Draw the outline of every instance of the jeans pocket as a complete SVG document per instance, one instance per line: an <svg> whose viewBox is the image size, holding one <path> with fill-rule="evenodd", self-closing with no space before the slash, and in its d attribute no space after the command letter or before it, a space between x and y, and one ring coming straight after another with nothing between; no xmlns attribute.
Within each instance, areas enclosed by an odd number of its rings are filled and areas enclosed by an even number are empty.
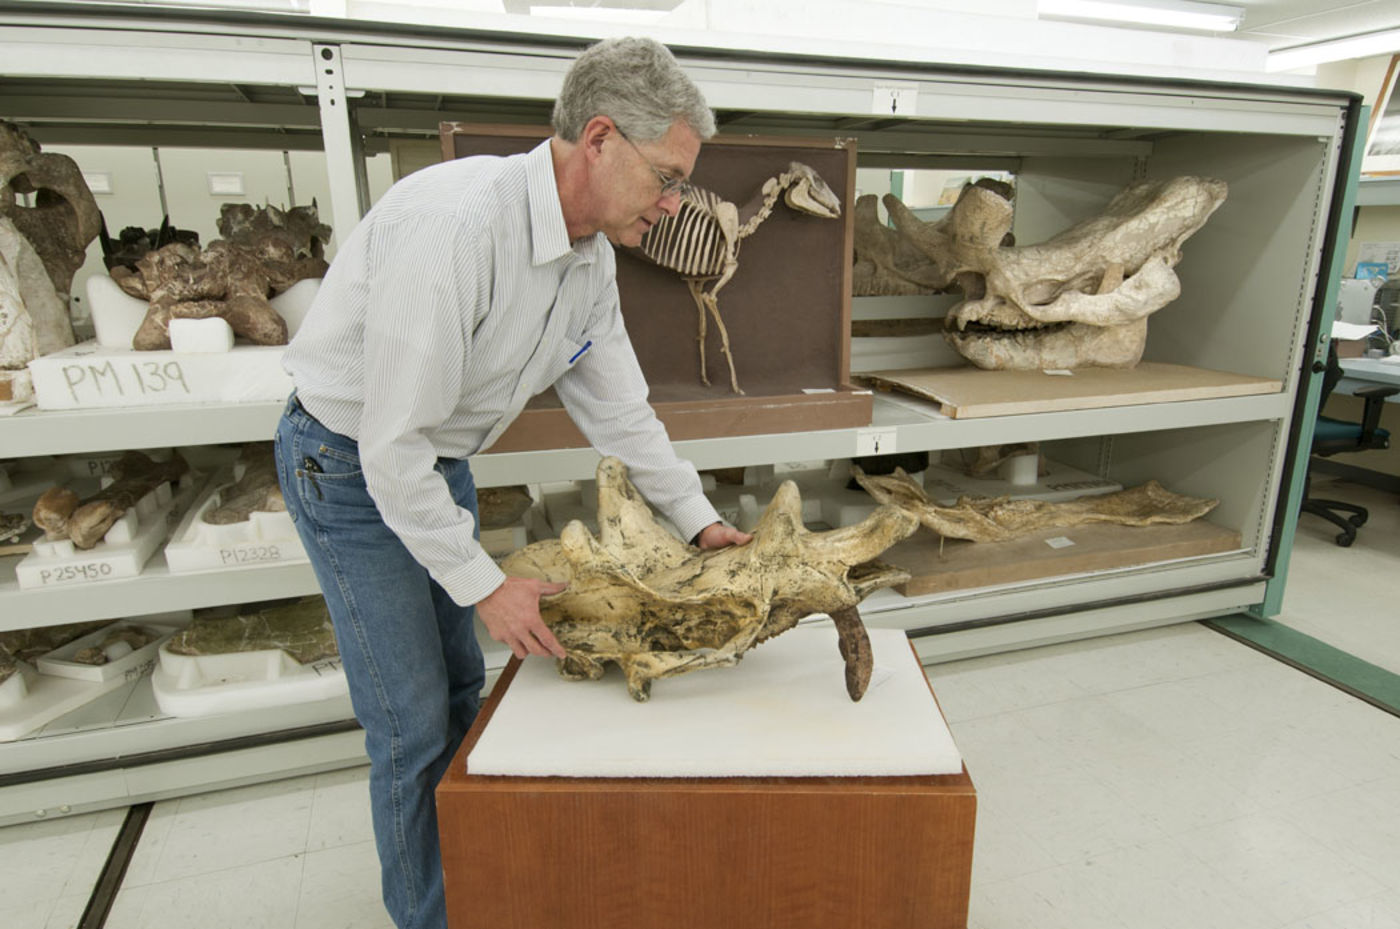
<svg viewBox="0 0 1400 929"><path fill-rule="evenodd" d="M308 508L339 507L375 508L375 504L369 495L357 450L352 440L346 439L340 442L324 438L318 442L309 442L302 448L303 456L297 464L296 475L302 483L302 497Z"/></svg>

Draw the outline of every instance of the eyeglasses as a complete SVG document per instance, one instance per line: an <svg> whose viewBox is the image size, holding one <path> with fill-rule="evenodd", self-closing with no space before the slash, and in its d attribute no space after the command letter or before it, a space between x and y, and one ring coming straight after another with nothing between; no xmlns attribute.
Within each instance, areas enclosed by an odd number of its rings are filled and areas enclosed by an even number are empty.
<svg viewBox="0 0 1400 929"><path fill-rule="evenodd" d="M682 192L689 188L689 182L687 178L674 176L663 171L650 161L632 141L618 127L617 134L627 142L653 173L660 185L660 196L668 196L672 194Z"/></svg>

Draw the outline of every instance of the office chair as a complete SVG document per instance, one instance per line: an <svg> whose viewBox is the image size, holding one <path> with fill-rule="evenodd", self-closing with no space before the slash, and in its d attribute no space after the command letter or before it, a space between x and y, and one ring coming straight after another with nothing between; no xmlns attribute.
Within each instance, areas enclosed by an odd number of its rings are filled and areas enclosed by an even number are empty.
<svg viewBox="0 0 1400 929"><path fill-rule="evenodd" d="M1340 453L1389 448L1389 431L1378 426L1385 399L1400 392L1400 388L1378 385L1357 390L1354 395L1364 399L1362 421L1358 423L1318 415L1311 447L1311 456L1328 457ZM1346 502L1315 498L1311 494L1312 469L1310 465L1307 475L1302 510L1323 517L1343 530L1336 537L1336 545L1347 547L1355 541L1357 529L1366 523L1369 514L1364 507ZM1319 412L1344 374L1338 360L1335 343L1328 346L1328 354L1319 406Z"/></svg>

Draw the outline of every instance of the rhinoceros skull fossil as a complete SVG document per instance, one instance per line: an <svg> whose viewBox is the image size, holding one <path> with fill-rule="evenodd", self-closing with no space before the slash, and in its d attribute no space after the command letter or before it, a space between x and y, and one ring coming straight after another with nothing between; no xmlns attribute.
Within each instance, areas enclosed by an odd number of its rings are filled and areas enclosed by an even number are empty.
<svg viewBox="0 0 1400 929"><path fill-rule="evenodd" d="M577 520L565 526L560 539L534 543L510 555L501 566L510 575L568 582L565 592L540 599L541 615L569 654L559 665L563 677L599 679L610 660L620 666L634 700L648 700L652 680L699 669L734 666L747 650L784 631L814 612L827 612L836 624L849 696L859 701L868 683L871 669L870 647L855 605L871 591L907 580L908 574L871 560L918 528L918 518L893 506L881 507L855 527L812 533L801 522L801 501L795 483L784 482L760 520L749 544L704 552L686 545L658 525L618 459L604 459L597 470L599 539Z"/></svg>
<svg viewBox="0 0 1400 929"><path fill-rule="evenodd" d="M1132 367L1140 360L1145 344L1147 317L1180 295L1180 283L1173 269L1181 259L1181 247L1225 199L1227 184L1217 179L1190 176L1134 183L1113 198L1103 212L1037 245L1010 248L999 245L1012 224L1012 204L990 188L967 186L948 215L934 224L923 223L890 194L883 199L897 228L930 262L918 275L919 282L939 288L955 283L967 299L947 315L945 336L958 352L980 368L1030 370L1091 366Z"/></svg>

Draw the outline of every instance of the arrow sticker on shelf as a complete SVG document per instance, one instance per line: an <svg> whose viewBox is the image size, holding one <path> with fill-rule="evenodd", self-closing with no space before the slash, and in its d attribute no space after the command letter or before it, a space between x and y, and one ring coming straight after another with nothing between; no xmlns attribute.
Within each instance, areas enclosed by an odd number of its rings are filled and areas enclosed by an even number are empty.
<svg viewBox="0 0 1400 929"><path fill-rule="evenodd" d="M910 82L889 82L875 85L873 89L872 113L884 115L905 116L913 116L917 114L918 84Z"/></svg>
<svg viewBox="0 0 1400 929"><path fill-rule="evenodd" d="M896 449L896 431L892 429L867 429L858 430L856 438L856 456L865 456L894 453Z"/></svg>

